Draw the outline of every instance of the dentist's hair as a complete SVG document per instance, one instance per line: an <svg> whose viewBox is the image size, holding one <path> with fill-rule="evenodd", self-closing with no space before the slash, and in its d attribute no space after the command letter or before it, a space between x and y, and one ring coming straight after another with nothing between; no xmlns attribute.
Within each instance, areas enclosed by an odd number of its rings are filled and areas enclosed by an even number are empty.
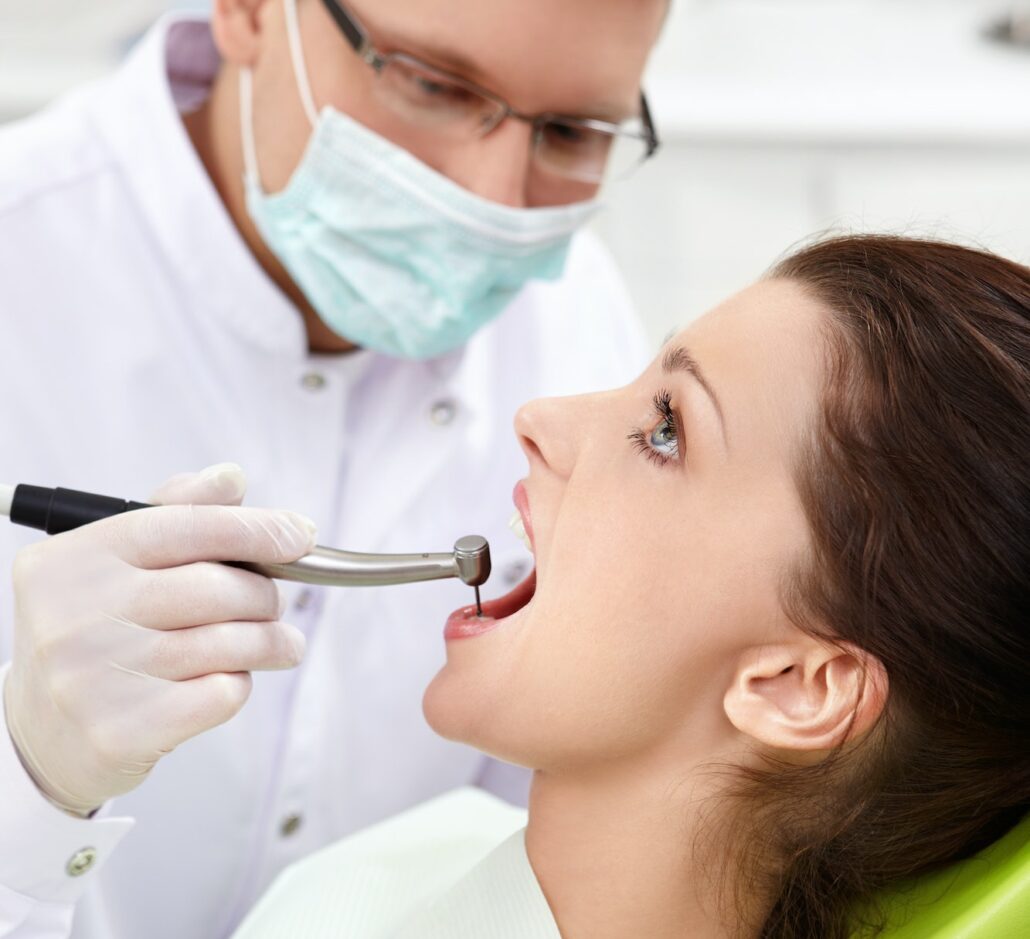
<svg viewBox="0 0 1030 939"><path fill-rule="evenodd" d="M751 852L760 867L751 870L776 897L762 939L842 939L862 925L874 936L881 924L874 896L893 883L969 856L1007 832L1030 807L1030 269L991 254L947 244L894 237L860 236L833 239L805 248L780 262L770 274L800 284L826 308L827 378L820 418L797 462L797 480L812 534L813 556L786 591L786 605L802 629L857 645L879 658L889 675L888 699L880 723L862 742L843 747L818 766L748 772L744 787L749 823L766 850Z"/></svg>

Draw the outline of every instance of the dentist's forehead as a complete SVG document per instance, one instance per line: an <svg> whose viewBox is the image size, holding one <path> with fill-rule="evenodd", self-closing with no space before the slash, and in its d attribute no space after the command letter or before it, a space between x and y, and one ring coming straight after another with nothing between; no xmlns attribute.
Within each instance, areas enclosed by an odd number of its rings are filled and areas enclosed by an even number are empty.
<svg viewBox="0 0 1030 939"><path fill-rule="evenodd" d="M441 0L358 0L349 6L380 44L395 46L507 96L515 107L535 108L542 99L549 110L582 112L586 109L600 117L618 117L635 110L644 66L664 19L667 0Z"/></svg>

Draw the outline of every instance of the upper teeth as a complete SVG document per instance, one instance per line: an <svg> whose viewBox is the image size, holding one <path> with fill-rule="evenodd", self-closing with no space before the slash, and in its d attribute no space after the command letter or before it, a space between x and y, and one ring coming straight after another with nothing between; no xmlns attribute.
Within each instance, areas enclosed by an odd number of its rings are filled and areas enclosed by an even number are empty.
<svg viewBox="0 0 1030 939"><path fill-rule="evenodd" d="M522 540L527 549L532 553L533 547L530 539L527 534L523 520L520 512L516 511L512 516L509 522L509 526L516 536Z"/></svg>

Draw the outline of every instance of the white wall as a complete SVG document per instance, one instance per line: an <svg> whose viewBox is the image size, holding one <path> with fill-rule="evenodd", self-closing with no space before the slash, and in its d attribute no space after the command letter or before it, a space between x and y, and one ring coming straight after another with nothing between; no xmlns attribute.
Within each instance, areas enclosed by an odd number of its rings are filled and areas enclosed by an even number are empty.
<svg viewBox="0 0 1030 939"><path fill-rule="evenodd" d="M6 0L0 0L0 122L36 109L66 89L108 71L115 66L127 47L168 5L164 0Z"/></svg>
<svg viewBox="0 0 1030 939"><path fill-rule="evenodd" d="M1030 263L1030 52L997 46L982 38L982 29L1006 4L960 0L700 0L676 6L646 83L666 145L657 158L611 194L612 207L598 227L620 261L655 341L759 276L788 246L821 230L887 230L932 235L981 245Z"/></svg>

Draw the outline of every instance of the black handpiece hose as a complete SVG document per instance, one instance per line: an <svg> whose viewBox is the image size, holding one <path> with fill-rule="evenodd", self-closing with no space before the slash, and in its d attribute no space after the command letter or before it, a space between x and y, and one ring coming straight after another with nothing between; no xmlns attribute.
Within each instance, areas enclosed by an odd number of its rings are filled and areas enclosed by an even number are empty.
<svg viewBox="0 0 1030 939"><path fill-rule="evenodd" d="M147 504L63 488L49 488L20 484L14 488L10 506L10 520L16 524L44 531L50 535L60 534L103 519L129 511L152 507Z"/></svg>

